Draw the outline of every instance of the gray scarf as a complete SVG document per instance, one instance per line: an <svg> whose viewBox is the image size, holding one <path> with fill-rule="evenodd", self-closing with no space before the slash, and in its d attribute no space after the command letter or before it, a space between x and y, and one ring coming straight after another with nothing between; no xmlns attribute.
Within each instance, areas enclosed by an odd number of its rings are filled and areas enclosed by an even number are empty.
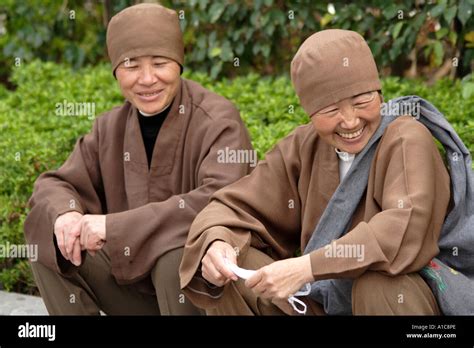
<svg viewBox="0 0 474 348"><path fill-rule="evenodd" d="M391 110L404 110L406 105L418 105L418 118L431 132L434 137L444 146L451 179L451 191L453 207L447 216L441 231L439 242L440 254L420 271L420 275L424 278L436 297L442 312L446 315L474 314L474 176L471 166L472 160L468 150L447 120L432 104L417 96L405 96L388 101L389 108L382 108L381 124L363 150L356 156L350 169L334 193L312 235L304 252L305 254L325 246L348 232L352 217L367 187L370 168L378 143L386 128L398 116L392 116L384 111ZM310 297L323 305L326 313L334 315L352 315L351 302L352 279L328 279L312 282Z"/></svg>

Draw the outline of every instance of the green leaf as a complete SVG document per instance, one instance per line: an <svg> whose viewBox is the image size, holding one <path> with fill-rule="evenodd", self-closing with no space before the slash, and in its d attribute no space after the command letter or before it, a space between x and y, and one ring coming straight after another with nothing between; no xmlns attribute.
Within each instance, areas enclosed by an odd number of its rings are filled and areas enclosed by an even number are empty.
<svg viewBox="0 0 474 348"><path fill-rule="evenodd" d="M414 30L419 30L425 21L426 17L426 13L420 13L416 15L414 20L412 26Z"/></svg>
<svg viewBox="0 0 474 348"><path fill-rule="evenodd" d="M206 46L206 37L204 36L199 36L197 40L197 47L201 48L205 48Z"/></svg>
<svg viewBox="0 0 474 348"><path fill-rule="evenodd" d="M435 59L435 64L436 66L440 66L442 62L444 55L444 51L442 43L438 41L435 41L433 44L433 51Z"/></svg>
<svg viewBox="0 0 474 348"><path fill-rule="evenodd" d="M211 79L215 79L220 72L221 72L222 68L222 61L220 61L218 62L212 66L210 73L210 75Z"/></svg>
<svg viewBox="0 0 474 348"><path fill-rule="evenodd" d="M240 41L239 41L236 46L235 51L237 55L242 55L244 51L244 46L242 42Z"/></svg>
<svg viewBox="0 0 474 348"><path fill-rule="evenodd" d="M462 95L464 99L469 99L473 97L474 97L474 82L469 82L462 85Z"/></svg>
<svg viewBox="0 0 474 348"><path fill-rule="evenodd" d="M394 27L392 33L394 39L396 39L398 36L402 28L404 23L401 21L399 21Z"/></svg>
<svg viewBox="0 0 474 348"><path fill-rule="evenodd" d="M253 45L252 49L252 53L255 55L259 54L258 53L261 49L261 44L257 42L257 43Z"/></svg>
<svg viewBox="0 0 474 348"><path fill-rule="evenodd" d="M452 31L448 33L448 35L450 43L455 46L457 39L458 36L456 32Z"/></svg>
<svg viewBox="0 0 474 348"><path fill-rule="evenodd" d="M225 9L226 5L224 2L217 1L213 3L209 9L210 17L210 21L211 23L215 23L221 16Z"/></svg>
<svg viewBox="0 0 474 348"><path fill-rule="evenodd" d="M433 46L431 45L426 45L423 51L423 52L425 59L427 59L433 50Z"/></svg>
<svg viewBox="0 0 474 348"><path fill-rule="evenodd" d="M266 25L264 30L266 35L269 37L271 37L273 34L275 29L275 25L274 27L273 23L268 23L270 24Z"/></svg>
<svg viewBox="0 0 474 348"><path fill-rule="evenodd" d="M444 11L445 10L445 6L444 4L441 4L434 6L430 11L432 17L436 18L440 16Z"/></svg>
<svg viewBox="0 0 474 348"><path fill-rule="evenodd" d="M470 3L466 0L461 0L458 10L458 14L457 16L463 25L464 27L467 22L470 17L471 19L472 13L472 9L473 5L469 4Z"/></svg>
<svg viewBox="0 0 474 348"><path fill-rule="evenodd" d="M224 61L231 61L234 57L233 51L230 44L228 40L226 40L222 45L221 49L222 49L221 55L221 59Z"/></svg>
<svg viewBox="0 0 474 348"><path fill-rule="evenodd" d="M214 48L210 49L209 53L209 57L212 58L216 58L214 57L220 56L220 55L222 51L220 47L212 47Z"/></svg>
<svg viewBox="0 0 474 348"><path fill-rule="evenodd" d="M390 49L389 54L390 59L393 61L400 55L401 51L402 42L400 40L396 40L392 48Z"/></svg>
<svg viewBox="0 0 474 348"><path fill-rule="evenodd" d="M385 18L387 19L391 19L396 16L398 12L401 9L395 4L392 3L385 8L382 7L382 12Z"/></svg>
<svg viewBox="0 0 474 348"><path fill-rule="evenodd" d="M210 46L212 47L216 45L216 39L217 35L216 31L212 31L211 34L210 34L207 36L209 45Z"/></svg>
<svg viewBox="0 0 474 348"><path fill-rule="evenodd" d="M263 46L262 46L261 50L264 57L267 58L269 57L270 53L270 45L268 44Z"/></svg>
<svg viewBox="0 0 474 348"><path fill-rule="evenodd" d="M444 13L444 18L448 24L448 25L451 24L451 23L455 16L456 15L457 7L456 5L449 7Z"/></svg>
<svg viewBox="0 0 474 348"><path fill-rule="evenodd" d="M440 30L436 31L435 35L437 40L440 40L441 39L449 33L449 29L447 28L441 28Z"/></svg>
<svg viewBox="0 0 474 348"><path fill-rule="evenodd" d="M250 17L250 21L251 25L253 25L255 27L259 27L259 22L258 24L259 17L259 13L258 11L254 11Z"/></svg>

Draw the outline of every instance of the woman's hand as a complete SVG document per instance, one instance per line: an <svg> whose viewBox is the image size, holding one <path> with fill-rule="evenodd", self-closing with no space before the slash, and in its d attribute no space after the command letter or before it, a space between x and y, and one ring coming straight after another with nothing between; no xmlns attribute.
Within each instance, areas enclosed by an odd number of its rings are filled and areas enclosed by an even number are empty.
<svg viewBox="0 0 474 348"><path fill-rule="evenodd" d="M54 226L54 234L56 237L57 244L60 251L64 258L71 261L74 265L79 266L81 263L81 249L79 239L79 235L76 231L83 215L81 213L73 211L74 212L68 212L61 215L56 219Z"/></svg>
<svg viewBox="0 0 474 348"><path fill-rule="evenodd" d="M80 241L82 250L87 250L93 257L98 250L100 250L104 246L106 239L106 215L88 215L90 214L82 216L81 223Z"/></svg>
<svg viewBox="0 0 474 348"><path fill-rule="evenodd" d="M305 283L314 281L309 254L303 256L274 262L261 268L251 277L244 284L253 290L257 296L274 300L279 300L286 299L301 289Z"/></svg>
<svg viewBox="0 0 474 348"><path fill-rule="evenodd" d="M211 244L201 262L202 266L201 270L204 278L209 282L217 286L223 286L232 280L236 281L238 278L228 267L226 263L226 259L230 262L236 264L236 255L235 251L231 245L222 241L216 241Z"/></svg>

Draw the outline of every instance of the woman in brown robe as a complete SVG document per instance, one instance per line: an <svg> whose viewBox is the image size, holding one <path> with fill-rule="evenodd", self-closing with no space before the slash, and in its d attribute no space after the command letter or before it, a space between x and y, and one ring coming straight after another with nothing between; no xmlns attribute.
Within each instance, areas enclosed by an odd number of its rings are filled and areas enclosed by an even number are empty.
<svg viewBox="0 0 474 348"><path fill-rule="evenodd" d="M113 70L126 101L122 106L115 108L96 119L91 132L79 139L71 155L59 169L42 174L37 180L30 202L31 210L25 222L25 235L28 243L39 245L39 260L32 263L35 279L50 314L98 314L100 310L110 314L199 314L198 310L183 295L179 286L178 268L189 228L196 215L207 203L213 192L249 173L249 163L224 163L218 160L219 152L227 148L253 152L248 134L236 108L226 99L207 90L198 84L180 77L184 59L183 43L177 15L174 11L152 4L141 4L127 8L112 18L107 31L107 46Z"/></svg>
<svg viewBox="0 0 474 348"><path fill-rule="evenodd" d="M401 116L388 125L378 145L371 166L366 192L352 217L349 232L328 245L301 256L328 203L356 156L367 144L381 122L381 86L373 56L363 38L358 33L342 30L327 30L314 34L302 44L292 63L292 80L303 108L311 118L311 124L300 126L275 146L251 174L215 193L209 204L196 218L189 234L180 270L181 286L191 301L211 314L295 314L287 300L307 283L327 279L352 278L352 314L439 314L439 308L431 290L418 273L439 251L437 243L450 198L450 178L429 130L410 116ZM244 282L230 268L228 262L257 271ZM325 314L323 304L302 296L310 314Z"/></svg>

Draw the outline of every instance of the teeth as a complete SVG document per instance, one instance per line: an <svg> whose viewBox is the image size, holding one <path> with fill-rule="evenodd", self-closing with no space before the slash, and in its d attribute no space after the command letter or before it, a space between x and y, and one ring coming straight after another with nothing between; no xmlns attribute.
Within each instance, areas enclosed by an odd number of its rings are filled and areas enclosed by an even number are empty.
<svg viewBox="0 0 474 348"><path fill-rule="evenodd" d="M159 94L159 92L156 92L152 93L140 93L140 95L145 96L147 97L152 96Z"/></svg>
<svg viewBox="0 0 474 348"><path fill-rule="evenodd" d="M349 139L351 139L359 136L363 131L365 127L364 127L359 130L353 133L341 133L337 132L337 134L344 138Z"/></svg>

